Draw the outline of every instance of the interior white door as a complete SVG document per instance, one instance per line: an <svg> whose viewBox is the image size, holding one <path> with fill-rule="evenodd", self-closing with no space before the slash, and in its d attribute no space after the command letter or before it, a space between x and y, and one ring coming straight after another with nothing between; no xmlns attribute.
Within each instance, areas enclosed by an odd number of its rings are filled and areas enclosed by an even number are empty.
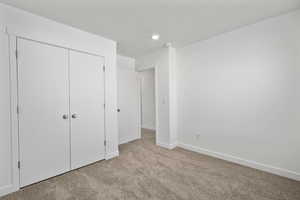
<svg viewBox="0 0 300 200"><path fill-rule="evenodd" d="M19 118L19 125L20 159L21 163L20 174L20 183L21 187L34 183L65 172L70 169L70 152L69 129L69 121L68 116L69 112L68 79L68 51L64 49L40 43L22 39L18 39L17 43L18 53L18 78L19 100L20 111Z"/></svg>
<svg viewBox="0 0 300 200"><path fill-rule="evenodd" d="M140 131L139 112L140 114L139 105L139 93L138 76L134 69L126 67L118 66L118 106L120 110L118 115L119 131L119 142L120 144L124 143L140 138Z"/></svg>
<svg viewBox="0 0 300 200"><path fill-rule="evenodd" d="M105 121L104 112L104 74L103 69L104 61L103 57L72 51L70 51L70 99L71 121L71 168L74 169L104 159L105 154L104 141L104 119Z"/></svg>

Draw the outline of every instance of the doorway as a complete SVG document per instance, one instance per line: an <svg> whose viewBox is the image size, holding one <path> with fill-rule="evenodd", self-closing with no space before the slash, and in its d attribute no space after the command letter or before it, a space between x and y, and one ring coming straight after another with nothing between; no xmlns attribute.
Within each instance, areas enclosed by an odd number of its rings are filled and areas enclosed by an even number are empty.
<svg viewBox="0 0 300 200"><path fill-rule="evenodd" d="M143 139L149 139L155 143L156 139L156 97L155 76L155 70L156 69L152 68L151 69L147 69L142 71L139 71L140 87L140 108L141 114L140 112L141 135Z"/></svg>

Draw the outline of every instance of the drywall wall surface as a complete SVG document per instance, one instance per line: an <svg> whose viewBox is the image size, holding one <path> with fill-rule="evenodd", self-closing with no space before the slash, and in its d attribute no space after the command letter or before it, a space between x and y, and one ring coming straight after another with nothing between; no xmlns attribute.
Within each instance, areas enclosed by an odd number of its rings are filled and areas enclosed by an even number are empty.
<svg viewBox="0 0 300 200"><path fill-rule="evenodd" d="M120 144L129 142L137 139L141 137L140 116L140 106L139 83L138 74L135 70L135 59L128 57L118 55L117 58L118 82L118 108L121 110L118 112L119 134L119 142Z"/></svg>
<svg viewBox="0 0 300 200"><path fill-rule="evenodd" d="M300 10L289 14L273 18L214 37L205 41L195 43L177 50L178 123L179 143L185 147L245 164L295 179L300 179L300 161L299 157L300 147L300 55Z"/></svg>
<svg viewBox="0 0 300 200"><path fill-rule="evenodd" d="M139 71L139 75L141 86L141 107L142 115L141 119L142 123L142 128L150 129L155 130L155 73L154 69L150 69L140 72Z"/></svg>

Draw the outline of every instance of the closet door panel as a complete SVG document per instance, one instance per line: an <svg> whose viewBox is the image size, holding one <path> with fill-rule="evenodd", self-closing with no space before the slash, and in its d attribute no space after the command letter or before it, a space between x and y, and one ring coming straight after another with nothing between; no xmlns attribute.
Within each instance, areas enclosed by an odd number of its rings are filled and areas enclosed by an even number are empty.
<svg viewBox="0 0 300 200"><path fill-rule="evenodd" d="M71 120L71 168L73 169L104 159L105 152L104 151L104 74L102 69L104 62L103 58L83 53L72 51L70 51L70 108L72 117Z"/></svg>
<svg viewBox="0 0 300 200"><path fill-rule="evenodd" d="M20 159L21 163L20 176L20 181L21 187L34 183L65 172L70 169L70 150L69 121L68 117L69 111L69 99L68 90L69 86L68 79L68 51L64 49L28 40L18 39L17 43L18 53L18 78L19 98L20 112L19 117Z"/></svg>

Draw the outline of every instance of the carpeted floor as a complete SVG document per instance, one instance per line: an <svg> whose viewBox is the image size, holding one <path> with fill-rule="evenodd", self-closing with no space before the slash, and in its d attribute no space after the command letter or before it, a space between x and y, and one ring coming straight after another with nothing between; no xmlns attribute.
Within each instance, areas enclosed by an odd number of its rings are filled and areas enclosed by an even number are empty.
<svg viewBox="0 0 300 200"><path fill-rule="evenodd" d="M164 149L154 145L155 136L153 131L143 130L142 139L126 144L120 146L120 157L107 161L102 161L94 164L42 182L27 187L17 192L2 198L0 200L98 200L133 200L137 199L144 200L236 200L300 200L300 182L291 180L210 157L178 148L171 150Z"/></svg>

